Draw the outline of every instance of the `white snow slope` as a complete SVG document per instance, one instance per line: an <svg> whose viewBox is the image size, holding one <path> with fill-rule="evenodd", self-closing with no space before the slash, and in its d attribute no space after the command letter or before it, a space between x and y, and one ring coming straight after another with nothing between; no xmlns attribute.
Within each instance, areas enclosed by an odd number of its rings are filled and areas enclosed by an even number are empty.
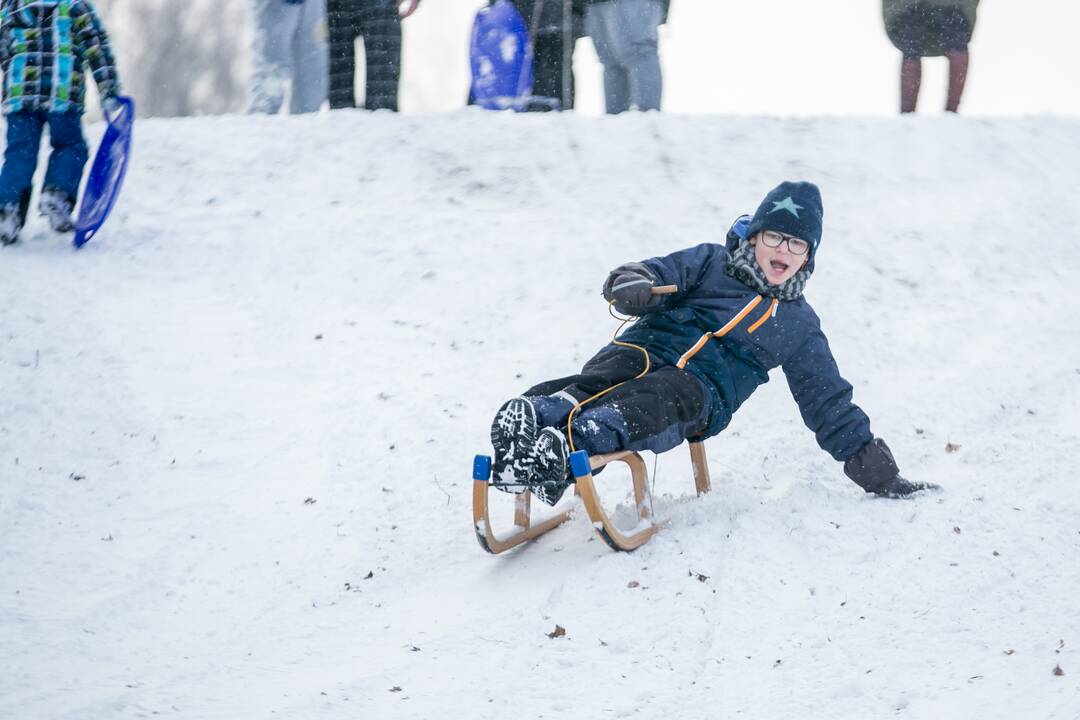
<svg viewBox="0 0 1080 720"><path fill-rule="evenodd" d="M470 110L421 118L347 112L292 118L231 117L141 121L125 193L105 231L79 253L33 218L21 243L0 252L0 718L605 718L1080 718L1080 511L1076 451L1080 414L1080 341L1076 328L1080 263L1080 121L1050 118L781 119L634 115L611 118L496 115ZM803 427L781 375L761 389L724 433L708 442L715 492L694 500L688 456L682 448L656 461L656 510L672 523L637 553L615 554L596 537L583 514L531 545L494 558L479 549L470 524L471 456L488 450L488 421L500 402L538 381L574 372L615 330L598 289L612 266L722 237L729 222L782 179L812 179L823 187L827 227L809 292L846 378L910 478L941 483L943 493L900 502L865 497ZM600 486L612 504L627 502L626 478L605 473ZM510 524L510 504L500 495L496 517Z"/></svg>

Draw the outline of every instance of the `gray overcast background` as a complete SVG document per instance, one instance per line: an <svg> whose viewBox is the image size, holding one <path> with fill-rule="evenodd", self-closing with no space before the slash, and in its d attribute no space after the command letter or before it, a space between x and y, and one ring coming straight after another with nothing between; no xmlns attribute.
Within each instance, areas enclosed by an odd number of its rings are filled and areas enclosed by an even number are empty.
<svg viewBox="0 0 1080 720"><path fill-rule="evenodd" d="M665 75L665 110L673 112L880 115L896 112L899 55L884 36L878 0L672 0L671 19L661 32L661 52ZM139 102L140 114L162 116L232 112L244 110L250 62L250 0L95 0L112 34L125 87ZM983 0L972 46L971 74L961 111L973 115L1080 114L1080 86L1075 79L1080 62L1073 48L1073 37L1080 26L1080 3L1075 0ZM419 11L405 22L405 50L401 102L404 113L448 111L462 106L468 85L467 46L472 17L483 0L423 0ZM601 108L600 71L588 41L578 44L575 62L580 91L579 111L597 115ZM920 112L939 113L944 101L944 60L927 60Z"/></svg>

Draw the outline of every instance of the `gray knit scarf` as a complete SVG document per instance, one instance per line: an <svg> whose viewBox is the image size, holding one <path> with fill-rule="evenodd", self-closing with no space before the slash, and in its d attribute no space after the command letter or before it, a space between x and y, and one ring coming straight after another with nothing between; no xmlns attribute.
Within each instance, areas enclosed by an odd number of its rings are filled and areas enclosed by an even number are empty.
<svg viewBox="0 0 1080 720"><path fill-rule="evenodd" d="M769 283L755 256L755 248L748 241L744 241L729 256L726 273L765 296L785 301L795 300L800 296L811 273L806 266L780 285L773 285Z"/></svg>

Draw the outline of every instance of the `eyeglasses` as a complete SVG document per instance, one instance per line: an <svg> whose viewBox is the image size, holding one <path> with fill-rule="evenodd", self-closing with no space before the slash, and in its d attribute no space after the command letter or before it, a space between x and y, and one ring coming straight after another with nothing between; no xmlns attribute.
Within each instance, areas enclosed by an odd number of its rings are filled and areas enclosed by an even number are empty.
<svg viewBox="0 0 1080 720"><path fill-rule="evenodd" d="M807 241L797 237L791 236L786 236L778 232L767 230L762 232L762 240L765 245L770 248L778 248L786 241L788 245L788 250L791 254L798 255L802 255L806 254L810 246Z"/></svg>

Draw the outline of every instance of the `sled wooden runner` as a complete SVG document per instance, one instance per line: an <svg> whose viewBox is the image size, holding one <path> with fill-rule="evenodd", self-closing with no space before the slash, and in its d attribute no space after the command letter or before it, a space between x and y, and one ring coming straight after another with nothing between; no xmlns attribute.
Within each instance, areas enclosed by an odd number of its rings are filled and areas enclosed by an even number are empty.
<svg viewBox="0 0 1080 720"><path fill-rule="evenodd" d="M492 554L498 554L536 538L568 520L571 514L569 510L562 512L533 525L531 515L531 503L532 493L528 490L515 496L514 521L514 528L512 532L499 536L494 529L490 520L488 494L490 490L491 458L483 455L477 455L474 460L473 477L473 525L478 542L484 550Z"/></svg>
<svg viewBox="0 0 1080 720"><path fill-rule="evenodd" d="M645 462L637 452L623 451L590 458L586 452L580 451L571 455L571 468L575 477L576 487L591 523L602 539L613 549L620 551L631 551L647 542L667 521L656 522L652 515L652 505ZM500 536L493 527L490 518L488 498L490 490L491 457L477 454L474 461L473 476L473 523L475 534L482 548L489 553L498 554L536 538L560 525L570 518L570 509L547 518L534 525L531 516L531 492L525 491L515 497L514 531ZM635 503L639 520L638 526L628 532L619 530L604 510L594 483L592 472L612 462L622 462L628 466L632 475ZM691 441L689 446L697 495L710 492L711 484L703 443Z"/></svg>
<svg viewBox="0 0 1080 720"><path fill-rule="evenodd" d="M647 542L667 521L657 521L652 515L652 500L648 482L648 472L644 461L638 453L630 451L622 451L590 458L583 450L570 455L571 468L575 478L577 489L590 520L598 534L613 549L619 551L632 551ZM613 462L621 462L627 465L631 472L635 502L639 524L632 530L625 532L616 527L600 501L591 472ZM704 448L701 442L690 442L689 445L697 495L709 492L711 485Z"/></svg>

